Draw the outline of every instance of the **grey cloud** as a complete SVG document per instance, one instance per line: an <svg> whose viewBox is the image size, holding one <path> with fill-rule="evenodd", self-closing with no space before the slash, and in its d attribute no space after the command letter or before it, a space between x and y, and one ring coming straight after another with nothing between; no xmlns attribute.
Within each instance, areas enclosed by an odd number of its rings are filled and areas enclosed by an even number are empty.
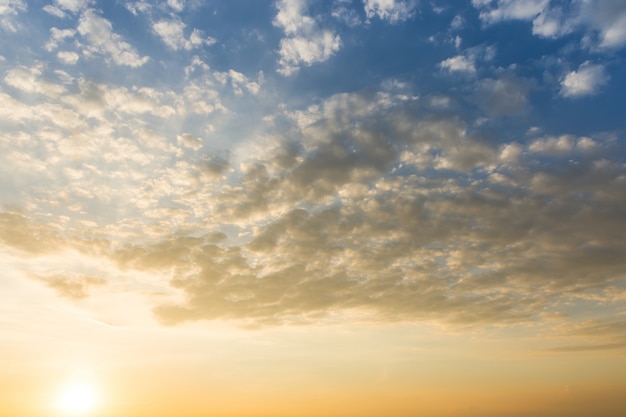
<svg viewBox="0 0 626 417"><path fill-rule="evenodd" d="M623 163L614 159L610 139L562 137L569 151L561 154L558 138L511 145L519 149L515 157L498 166L495 147L466 134L463 123L455 119L421 117L417 106L388 108L348 97L340 97L298 118L303 147L291 147L251 166L238 184L230 186L217 200L225 219L234 214L240 219L260 216L253 239L242 246L219 246L196 243L186 250L197 255L189 262L202 270L172 282L187 295L187 303L158 307L155 314L167 324L187 320L223 318L250 320L257 323L276 323L315 320L334 310L358 310L372 318L399 320L437 319L451 324L504 323L526 321L545 311L558 311L561 303L587 293L600 293L624 279L626 253L621 242L626 222ZM510 180L493 183L481 170ZM578 142L593 150L590 154L576 149ZM443 157L450 161L448 167L440 165ZM420 158L425 151L433 157ZM576 154L577 164L569 159Z"/></svg>
<svg viewBox="0 0 626 417"><path fill-rule="evenodd" d="M577 323L567 323L560 326L556 330L561 337L565 337L569 340L574 339L575 341L565 345L545 349L546 352L553 353L570 353L590 351L617 351L626 352L626 321L617 319L609 320L599 320L595 319Z"/></svg>
<svg viewBox="0 0 626 417"><path fill-rule="evenodd" d="M529 94L530 86L528 81L511 75L504 75L496 79L488 78L481 80L477 83L476 90L477 99L480 106L489 114L493 116L497 116L501 115L510 116L523 112L529 105Z"/></svg>
<svg viewBox="0 0 626 417"><path fill-rule="evenodd" d="M75 300L81 300L89 296L89 291L94 287L106 285L107 281L101 278L86 276L71 277L61 276L57 276L47 277L37 276L36 279L46 284L47 286L56 291L59 296Z"/></svg>
<svg viewBox="0 0 626 417"><path fill-rule="evenodd" d="M46 252L58 250L62 245L62 240L52 229L41 223L34 222L26 216L22 214L14 212L2 212L0 215L0 241L5 245L19 250L26 254L37 255L42 254Z"/></svg>
<svg viewBox="0 0 626 417"><path fill-rule="evenodd" d="M466 123L453 115L433 115L428 104L387 93L373 94L340 94L304 111L284 114L291 124L275 136L276 142L286 144L242 164L241 171L235 169L222 181L210 181L210 187L189 182L188 174L205 168L207 175L221 176L231 167L225 159L208 157L183 166L184 175L151 181L184 208L177 211L154 210L153 222L172 220L167 216L198 216L195 231L148 235L146 220L138 222L140 232L133 243L111 242L94 247L85 241L64 240L20 214L3 212L0 237L5 245L38 255L51 243L92 251L113 261L121 270L134 270L171 278L171 286L185 295L181 301L161 304L154 310L157 318L168 325L190 320L233 319L253 325L311 322L338 311L356 312L369 320L433 320L457 326L533 321L542 314L560 312L563 304L594 294L593 302L616 303L620 300L608 292L625 282L626 252L623 243L626 221L626 172L619 138L603 135L581 138L565 135L532 138L525 142L494 144L468 132ZM232 228L228 238L216 231ZM124 226L135 227L129 218Z"/></svg>

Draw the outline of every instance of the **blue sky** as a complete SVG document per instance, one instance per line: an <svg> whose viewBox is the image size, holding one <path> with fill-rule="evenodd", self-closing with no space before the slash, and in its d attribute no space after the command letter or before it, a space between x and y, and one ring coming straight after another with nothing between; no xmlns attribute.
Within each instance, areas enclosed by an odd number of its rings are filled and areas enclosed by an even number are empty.
<svg viewBox="0 0 626 417"><path fill-rule="evenodd" d="M43 257L40 264L15 263L15 274L28 276L73 300L112 290L162 294L145 302L158 321L170 324L196 320L233 319L254 325L299 322L355 310L372 320L409 321L431 320L451 326L502 325L576 313L572 306L592 304L603 313L588 320L612 321L624 302L624 121L626 6L620 1L477 0L453 2L381 0L311 2L303 0L210 2L173 0L152 2L70 0L38 1L3 0L0 4L2 195L6 257ZM46 258L56 248L107 261L107 266L79 262L65 267ZM152 273L149 283L122 275Z"/></svg>

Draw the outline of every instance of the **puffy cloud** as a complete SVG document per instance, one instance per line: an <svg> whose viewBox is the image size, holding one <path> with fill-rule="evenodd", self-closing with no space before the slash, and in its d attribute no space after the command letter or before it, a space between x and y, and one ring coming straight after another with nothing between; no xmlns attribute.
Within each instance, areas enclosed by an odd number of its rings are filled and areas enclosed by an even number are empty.
<svg viewBox="0 0 626 417"><path fill-rule="evenodd" d="M154 31L170 49L177 50L181 49L190 50L205 45L211 45L217 41L211 37L203 38L201 31L194 29L187 39L184 34L184 28L187 26L179 19L171 19L169 20L163 20L153 23L153 29Z"/></svg>
<svg viewBox="0 0 626 417"><path fill-rule="evenodd" d="M26 6L23 0L2 0L0 3L0 15L9 15L16 14L20 10L25 10Z"/></svg>
<svg viewBox="0 0 626 417"><path fill-rule="evenodd" d="M133 47L118 34L114 32L111 23L104 18L96 14L94 10L89 9L83 13L80 18L77 30L80 34L88 40L89 45L84 52L89 55L95 53L105 55L111 59L118 65L133 67L140 67L148 61L149 57L145 56L141 57Z"/></svg>
<svg viewBox="0 0 626 417"><path fill-rule="evenodd" d="M76 32L71 29L60 29L53 27L50 30L50 38L46 44L44 48L48 51L52 51L58 48L59 44L63 41L68 38L72 38Z"/></svg>
<svg viewBox="0 0 626 417"><path fill-rule="evenodd" d="M472 0L473 5L480 11L480 18L485 24L490 24L505 20L533 20L533 33L538 36L554 38L563 36L578 30L586 31L586 37L595 39L590 40L594 46L600 49L610 49L619 48L626 45L626 4L619 0L575 0L571 2L550 2L546 0Z"/></svg>
<svg viewBox="0 0 626 417"><path fill-rule="evenodd" d="M594 94L598 92L598 90L608 82L609 78L605 70L604 66L597 64L592 64L588 61L582 64L581 64L577 71L572 71L565 75L561 82L561 95L565 97L577 97Z"/></svg>
<svg viewBox="0 0 626 417"><path fill-rule="evenodd" d="M174 10L178 12L182 11L184 8L184 0L167 0L167 4Z"/></svg>
<svg viewBox="0 0 626 417"><path fill-rule="evenodd" d="M72 65L76 64L80 58L78 54L74 52L70 51L59 51L57 54L58 59L65 63L65 64Z"/></svg>
<svg viewBox="0 0 626 417"><path fill-rule="evenodd" d="M319 28L314 19L306 15L307 0L278 0L276 6L278 10L273 22L275 26L280 27L287 36L280 41L280 48L278 52L280 56L278 73L288 76L299 70L302 65L309 66L317 62L324 62L340 49L341 45L340 36L332 31Z"/></svg>
<svg viewBox="0 0 626 417"><path fill-rule="evenodd" d="M323 62L330 58L333 54L339 50L341 43L339 36L330 31L323 31L307 36L290 37L281 40L279 54L281 55L279 62L280 67L279 72L284 75L290 75L298 70L302 64L309 66L317 62Z"/></svg>
<svg viewBox="0 0 626 417"><path fill-rule="evenodd" d="M57 97L65 91L65 87L42 79L42 70L41 66L37 66L30 68L22 67L18 67L8 70L5 76L4 80L7 85L28 93L36 93L51 97Z"/></svg>
<svg viewBox="0 0 626 417"><path fill-rule="evenodd" d="M18 13L27 9L26 3L22 0L0 0L0 28L10 32L16 32L18 27L17 27L11 16L16 16Z"/></svg>
<svg viewBox="0 0 626 417"><path fill-rule="evenodd" d="M417 2L414 0L364 0L364 9L368 19L375 17L375 16L392 24L408 20L412 18L415 14L417 6Z"/></svg>
<svg viewBox="0 0 626 417"><path fill-rule="evenodd" d="M182 146L193 149L194 150L199 150L202 146L202 140L191 135L187 133L183 133L185 134L178 135L177 138L177 143L181 146Z"/></svg>
<svg viewBox="0 0 626 417"><path fill-rule="evenodd" d="M438 65L442 68L451 72L464 72L470 74L475 74L476 70L474 62L462 55L458 55L443 61Z"/></svg>

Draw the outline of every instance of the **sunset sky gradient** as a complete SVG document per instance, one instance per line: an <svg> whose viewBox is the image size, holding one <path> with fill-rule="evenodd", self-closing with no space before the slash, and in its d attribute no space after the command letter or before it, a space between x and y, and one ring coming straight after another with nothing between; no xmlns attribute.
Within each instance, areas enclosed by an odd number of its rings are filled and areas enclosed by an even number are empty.
<svg viewBox="0 0 626 417"><path fill-rule="evenodd" d="M620 417L626 414L626 5L623 0L233 0L225 1L191 0L0 0L0 415L14 417L203 417ZM71 386L93 388L97 400L89 410L74 414L54 406Z"/></svg>

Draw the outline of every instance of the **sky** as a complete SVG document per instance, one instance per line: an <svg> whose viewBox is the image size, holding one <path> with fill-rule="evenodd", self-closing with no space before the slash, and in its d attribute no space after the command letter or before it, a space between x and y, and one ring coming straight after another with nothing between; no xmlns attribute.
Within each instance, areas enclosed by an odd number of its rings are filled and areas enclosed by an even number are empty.
<svg viewBox="0 0 626 417"><path fill-rule="evenodd" d="M626 72L626 3L622 0L152 0L0 0L0 400L3 415L14 417L203 417L544 417L623 416L626 411Z"/></svg>

